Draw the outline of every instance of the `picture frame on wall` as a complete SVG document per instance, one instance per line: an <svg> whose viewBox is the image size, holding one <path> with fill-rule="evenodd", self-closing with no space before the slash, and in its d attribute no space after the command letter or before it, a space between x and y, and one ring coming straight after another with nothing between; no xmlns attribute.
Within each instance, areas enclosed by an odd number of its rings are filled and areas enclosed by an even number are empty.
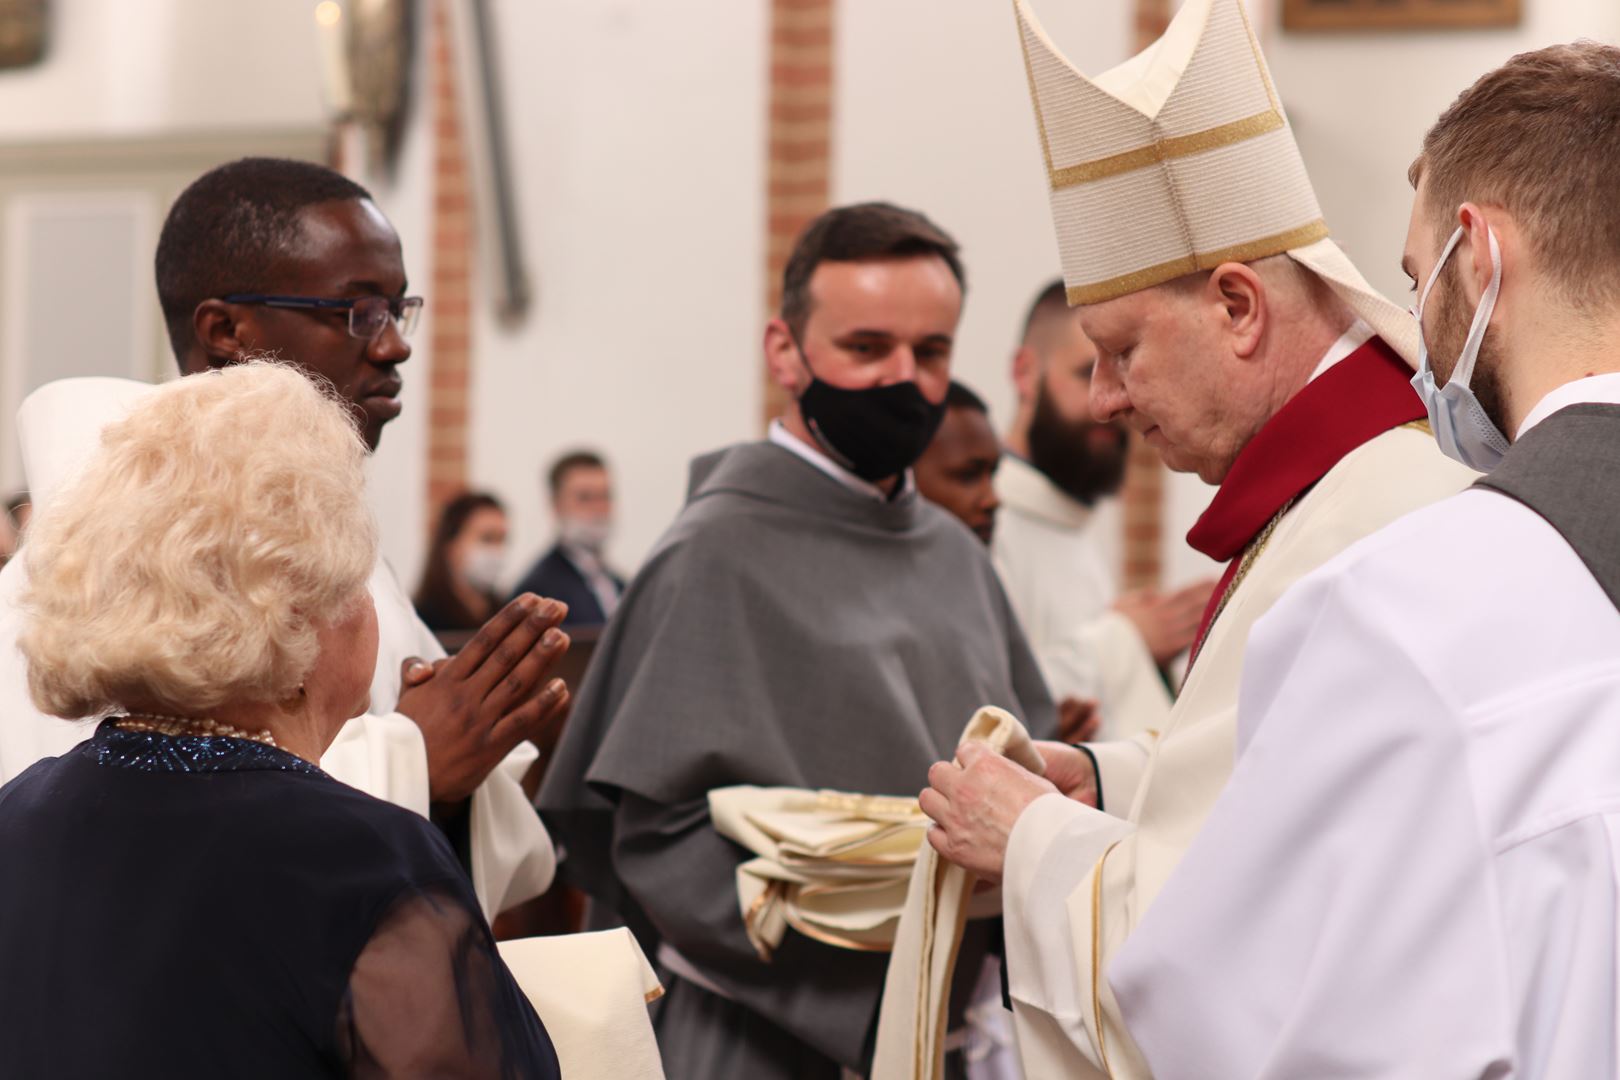
<svg viewBox="0 0 1620 1080"><path fill-rule="evenodd" d="M1282 0L1283 28L1289 31L1320 31L1497 28L1516 26L1521 22L1523 0Z"/></svg>

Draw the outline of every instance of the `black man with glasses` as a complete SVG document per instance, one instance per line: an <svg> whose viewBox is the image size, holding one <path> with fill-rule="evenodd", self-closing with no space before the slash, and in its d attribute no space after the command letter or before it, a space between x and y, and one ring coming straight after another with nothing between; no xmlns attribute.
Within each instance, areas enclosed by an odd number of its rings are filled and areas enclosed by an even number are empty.
<svg viewBox="0 0 1620 1080"><path fill-rule="evenodd" d="M402 374L423 300L408 295L400 239L365 189L327 168L303 162L258 158L225 164L200 177L179 196L164 225L155 261L158 291L173 349L183 375L197 374L268 354L331 386L347 402L368 448L376 449L384 426L401 413ZM434 818L458 851L487 918L545 891L555 873L555 851L519 781L537 756L530 740L547 736L567 714L569 692L553 671L569 646L558 626L566 608L528 593L502 609L457 656L448 660L386 565L379 560L369 585L378 614L380 642L369 713L347 723L320 763L327 772L356 788ZM42 757L64 751L93 730L40 714L31 703L15 641L21 622L15 605L24 566L15 560L0 572L0 708L21 752L0 753L0 783ZM91 453L102 429L148 387L116 380L68 380L40 389L25 406L19 434L26 444L32 427L57 458ZM41 450L30 458L30 469L60 475L64 467Z"/></svg>

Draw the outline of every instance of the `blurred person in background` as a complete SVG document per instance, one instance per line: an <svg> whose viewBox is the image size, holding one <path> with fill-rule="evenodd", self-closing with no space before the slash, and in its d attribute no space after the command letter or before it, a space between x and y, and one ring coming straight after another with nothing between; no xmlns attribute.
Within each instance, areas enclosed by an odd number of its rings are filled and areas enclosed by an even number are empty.
<svg viewBox="0 0 1620 1080"><path fill-rule="evenodd" d="M1003 454L984 402L973 390L953 380L947 392L945 416L929 445L913 468L919 494L963 522L987 547L992 541L1000 500L995 491L994 478Z"/></svg>
<svg viewBox="0 0 1620 1080"><path fill-rule="evenodd" d="M1012 366L1019 407L1006 437L1008 455L995 481L1003 508L992 555L1055 697L1097 701L1104 736L1121 737L1164 726L1172 697L1162 669L1191 646L1214 582L1205 582L1166 593L1148 590L1119 591L1119 567L1110 566L1097 537L1099 503L1120 491L1131 443L1124 423L1093 419L1089 399L1098 350L1084 335L1061 280L1047 285L1032 303Z"/></svg>
<svg viewBox="0 0 1620 1080"><path fill-rule="evenodd" d="M570 628L603 626L611 617L625 588L624 580L607 565L604 552L613 532L614 500L611 476L604 459L594 451L580 450L562 455L549 469L550 503L556 527L556 542L534 565L518 586L514 595L531 592L558 600L569 607L563 625Z"/></svg>
<svg viewBox="0 0 1620 1080"><path fill-rule="evenodd" d="M31 506L28 493L24 490L9 497L5 500L3 511L0 515L0 566L4 565L15 553L31 513Z"/></svg>
<svg viewBox="0 0 1620 1080"><path fill-rule="evenodd" d="M929 446L913 468L919 493L961 521L987 546L992 545L1000 503L994 480L1004 455L984 402L974 391L953 380L946 396L946 415ZM1096 736L1101 719L1095 700L1069 696L1058 701L1059 719L1057 739L1068 742L1085 741Z"/></svg>
<svg viewBox="0 0 1620 1080"><path fill-rule="evenodd" d="M440 514L413 603L420 618L435 633L478 630L498 609L501 603L498 592L507 552L508 521L504 506L492 495L482 492L465 492L448 502Z"/></svg>
<svg viewBox="0 0 1620 1080"><path fill-rule="evenodd" d="M367 710L378 649L378 618L368 584L377 560L377 532L364 498L365 449L345 404L285 365L253 362L154 388L105 433L83 469L45 505L27 552L20 646L29 694L43 713L83 723L89 740L32 766L0 792L0 1038L7 1076L326 1077L485 1076L555 1078L559 1071L549 1037L503 963L474 891L444 837L423 818L337 781L316 764L347 721Z"/></svg>

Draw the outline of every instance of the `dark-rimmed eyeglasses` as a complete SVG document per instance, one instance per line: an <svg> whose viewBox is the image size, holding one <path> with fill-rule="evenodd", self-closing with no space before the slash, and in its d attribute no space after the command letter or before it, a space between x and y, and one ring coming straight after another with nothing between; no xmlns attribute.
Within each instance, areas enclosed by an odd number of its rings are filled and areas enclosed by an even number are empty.
<svg viewBox="0 0 1620 1080"><path fill-rule="evenodd" d="M297 296L246 293L228 295L222 298L225 302L259 305L286 309L347 312L349 335L368 342L380 335L392 320L402 337L409 337L414 331L424 302L421 297L390 298L379 296L370 296L351 299L334 299Z"/></svg>

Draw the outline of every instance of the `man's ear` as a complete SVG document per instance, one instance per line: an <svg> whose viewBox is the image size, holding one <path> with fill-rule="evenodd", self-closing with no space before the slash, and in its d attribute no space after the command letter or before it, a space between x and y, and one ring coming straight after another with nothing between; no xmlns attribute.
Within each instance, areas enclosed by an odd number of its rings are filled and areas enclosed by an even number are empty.
<svg viewBox="0 0 1620 1080"><path fill-rule="evenodd" d="M1467 251L1457 251L1454 256L1463 264L1463 282L1465 298L1469 307L1477 307L1494 274L1490 249L1490 228L1478 204L1464 202L1458 211L1458 224L1466 231L1463 240L1467 245Z"/></svg>
<svg viewBox="0 0 1620 1080"><path fill-rule="evenodd" d="M778 316L767 322L764 334L764 349L766 362L774 381L796 399L808 379L809 375L793 334L785 320Z"/></svg>
<svg viewBox="0 0 1620 1080"><path fill-rule="evenodd" d="M240 361L244 355L252 351L250 343L244 339L248 332L240 320L241 308L217 299L208 299L199 304L192 315L192 330L197 349L208 367L216 368Z"/></svg>
<svg viewBox="0 0 1620 1080"><path fill-rule="evenodd" d="M1225 326L1234 354L1245 359L1251 357L1259 347L1269 314L1264 285L1258 273L1246 263L1228 262L1214 268L1205 287L1207 299L1219 306L1224 315Z"/></svg>
<svg viewBox="0 0 1620 1080"><path fill-rule="evenodd" d="M1036 350L1031 346L1026 344L1019 347L1014 354L1011 367L1014 386L1020 403L1032 402L1036 397L1041 371L1040 360Z"/></svg>

